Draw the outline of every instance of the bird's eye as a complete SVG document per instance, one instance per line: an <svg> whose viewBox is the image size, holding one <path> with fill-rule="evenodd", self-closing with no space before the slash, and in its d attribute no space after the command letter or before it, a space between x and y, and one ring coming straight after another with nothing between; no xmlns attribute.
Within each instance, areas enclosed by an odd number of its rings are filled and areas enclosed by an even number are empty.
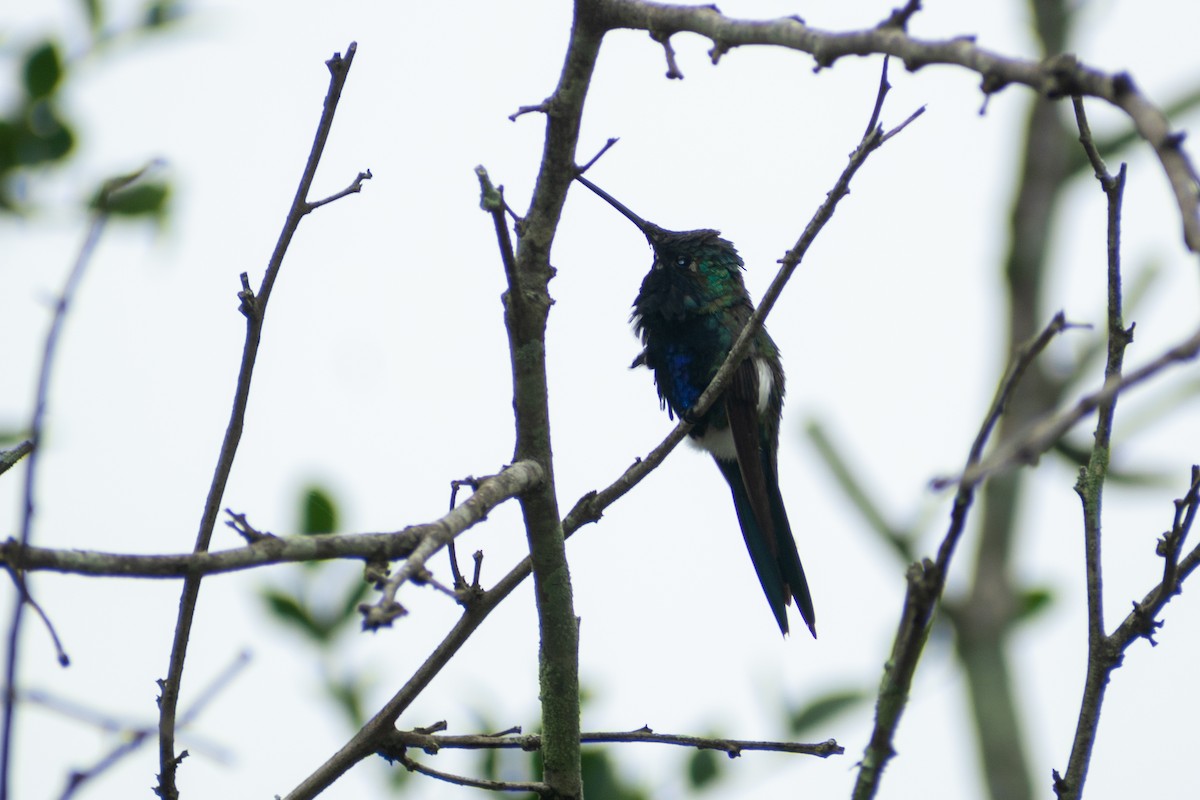
<svg viewBox="0 0 1200 800"><path fill-rule="evenodd" d="M690 259L686 256L680 255L675 260L676 266L681 267L686 267L690 263Z"/></svg>

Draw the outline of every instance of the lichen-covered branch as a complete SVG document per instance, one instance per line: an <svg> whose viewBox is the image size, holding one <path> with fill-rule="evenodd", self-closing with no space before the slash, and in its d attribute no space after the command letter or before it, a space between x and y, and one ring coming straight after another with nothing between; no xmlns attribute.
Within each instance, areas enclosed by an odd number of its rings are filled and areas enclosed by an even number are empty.
<svg viewBox="0 0 1200 800"><path fill-rule="evenodd" d="M223 550L181 554L146 555L31 547L23 547L13 539L0 545L0 564L31 571L45 571L92 576L165 579L224 573L283 563L346 559L380 562L408 559L387 582L386 599L394 602L395 588L419 571L427 559L448 541L480 521L496 506L536 485L541 479L541 468L531 462L519 462L481 481L472 496L439 520L391 532L311 535L284 537L260 535L248 546Z"/></svg>

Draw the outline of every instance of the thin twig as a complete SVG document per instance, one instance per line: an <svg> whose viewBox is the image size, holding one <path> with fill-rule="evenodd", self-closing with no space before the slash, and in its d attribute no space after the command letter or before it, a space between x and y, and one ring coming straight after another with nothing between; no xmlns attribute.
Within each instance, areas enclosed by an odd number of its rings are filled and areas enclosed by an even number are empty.
<svg viewBox="0 0 1200 800"><path fill-rule="evenodd" d="M652 743L723 752L733 759L748 751L776 752L809 755L825 758L843 753L844 749L833 740L816 743L802 743L781 741L749 740L657 733L647 727L630 731L600 732L585 732L580 735L581 742L589 744L612 743ZM507 732L487 735L428 735L420 732L393 730L388 732L381 749L386 752L397 752L405 748L418 748L429 754L434 754L443 749L518 749L529 752L538 751L543 739L539 734L511 735ZM512 729L519 733L519 728Z"/></svg>
<svg viewBox="0 0 1200 800"><path fill-rule="evenodd" d="M516 286L516 259L505 215L507 206L504 200L502 188L498 188L493 185L485 168L480 164L475 170L481 189L481 207L492 216L502 261L510 286ZM519 303L523 298L510 298L510 302Z"/></svg>
<svg viewBox="0 0 1200 800"><path fill-rule="evenodd" d="M129 755L137 750L157 732L157 724L123 732L122 741L88 768L71 772L59 800L68 800L90 780L94 779ZM232 663L209 683L186 711L178 718L178 728L185 729L221 691L232 683L237 674L249 664L250 654L243 650ZM114 726L106 724L104 728L114 730Z"/></svg>
<svg viewBox="0 0 1200 800"><path fill-rule="evenodd" d="M956 476L939 478L931 482L934 488L944 488L951 485L965 483L976 484L989 477L1036 461L1078 423L1116 395L1153 377L1171 366L1196 359L1200 351L1200 327L1192 335L1178 344L1162 352L1157 358L1137 369L1125 373L1118 379L1107 380L1100 389L1079 399L1074 406L1031 427L1026 433L1000 445L987 457Z"/></svg>
<svg viewBox="0 0 1200 800"><path fill-rule="evenodd" d="M868 800L876 796L886 765L895 754L893 742L910 693L915 672L929 635L934 610L942 595L951 558L962 535L977 483L959 485L952 511L950 523L939 549L936 563L928 558L910 567L906 575L908 587L891 655L886 665L877 698L875 725L863 757L852 796L854 800ZM979 459L994 427L1026 370L1055 336L1069 326L1061 312L1054 317L1041 334L1014 354L970 450L967 461L968 470Z"/></svg>
<svg viewBox="0 0 1200 800"><path fill-rule="evenodd" d="M33 449L33 445L32 441L27 439L19 443L14 447L10 449L0 451L0 475L17 464L22 459L31 453Z"/></svg>
<svg viewBox="0 0 1200 800"><path fill-rule="evenodd" d="M364 172L359 172L350 185L338 192L323 199L307 203L307 208L310 212L322 206L326 205L351 194L361 193L363 181L372 179L373 175L369 168Z"/></svg>
<svg viewBox="0 0 1200 800"><path fill-rule="evenodd" d="M682 80L684 77L677 64L675 52L670 40L670 34L662 34L651 30L650 35L652 39L660 44L663 48L667 65L667 71L665 75L668 79Z"/></svg>
<svg viewBox="0 0 1200 800"><path fill-rule="evenodd" d="M22 502L19 543L24 547L31 541L35 511L37 469L48 401L50 379L59 340L66 317L85 271L94 254L109 217L108 200L113 193L132 184L145 174L147 167L129 175L110 180L105 184L81 246L56 303L44 344L35 391L34 408L30 424ZM9 795L19 636L26 603L35 608L49 630L61 665L66 666L69 660L48 618L32 600L22 566L17 563L8 565L8 571L18 589L8 630L4 680L3 720L0 747L0 800L7 800Z"/></svg>
<svg viewBox="0 0 1200 800"><path fill-rule="evenodd" d="M577 173L581 175L585 173L611 148L619 142L619 137L611 137L606 140L605 145L587 162L582 166L578 168Z"/></svg>
<svg viewBox="0 0 1200 800"><path fill-rule="evenodd" d="M1105 634L1103 603L1101 513L1103 490L1111 457L1111 438L1117 395L1113 395L1098 404L1096 429L1087 465L1081 468L1075 488L1083 506L1087 611L1088 655L1083 696L1065 778L1055 771L1053 788L1060 800L1081 798L1100 721L1100 713L1111 672L1120 663L1119 651L1113 649ZM1126 170L1123 163L1115 179L1108 171L1092 139L1082 97L1074 96L1073 103L1081 144L1107 197L1107 358L1105 370L1106 382L1120 377L1125 349L1132 340L1133 329L1123 327L1120 249L1121 212Z"/></svg>
<svg viewBox="0 0 1200 800"><path fill-rule="evenodd" d="M551 797L555 795L544 782L519 782L472 778L437 770L414 760L401 750L393 754L384 756L398 761L409 770L453 784L492 791L517 792L526 792L535 794L541 797Z"/></svg>
<svg viewBox="0 0 1200 800"><path fill-rule="evenodd" d="M266 307L289 245L301 221L314 207L307 198L331 128L339 99L356 51L356 43L351 42L344 57L339 52L325 62L330 72L330 81L316 135L289 211L267 267L257 295L253 295L243 275L243 290L239 294L242 312L246 318L246 335L231 414L204 507L194 548L196 553L208 550L241 435L249 399L251 380L259 346ZM167 677L161 684L159 735L159 755L160 771L155 792L161 800L177 800L176 770L183 756L175 753L175 720L184 664L202 576L191 576L185 579L179 606Z"/></svg>
<svg viewBox="0 0 1200 800"><path fill-rule="evenodd" d="M363 629L372 630L387 625L406 612L395 599L398 589L408 580L432 581L425 569L426 562L457 535L486 516L487 512L506 499L517 497L542 483L546 475L539 465L530 461L522 461L505 468L502 472L481 481L472 496L449 512L442 520L432 525L432 530L421 538L400 567L385 581L380 599L375 603L359 607L364 616Z"/></svg>
<svg viewBox="0 0 1200 800"><path fill-rule="evenodd" d="M1176 510L1172 528L1160 540L1157 551L1164 559L1163 577L1160 585L1166 587L1173 593L1178 584L1180 565L1179 558L1184 541L1194 522L1200 503L1200 466L1192 465L1191 487L1184 497L1175 501Z"/></svg>

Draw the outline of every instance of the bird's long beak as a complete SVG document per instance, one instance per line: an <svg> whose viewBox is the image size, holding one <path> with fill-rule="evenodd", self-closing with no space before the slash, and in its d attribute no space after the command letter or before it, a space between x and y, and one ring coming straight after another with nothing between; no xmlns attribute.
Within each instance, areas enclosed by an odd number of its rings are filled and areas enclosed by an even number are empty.
<svg viewBox="0 0 1200 800"><path fill-rule="evenodd" d="M652 244L658 239L657 235L662 229L638 216L626 206L582 175L576 175L575 179L592 191L621 213L640 229Z"/></svg>

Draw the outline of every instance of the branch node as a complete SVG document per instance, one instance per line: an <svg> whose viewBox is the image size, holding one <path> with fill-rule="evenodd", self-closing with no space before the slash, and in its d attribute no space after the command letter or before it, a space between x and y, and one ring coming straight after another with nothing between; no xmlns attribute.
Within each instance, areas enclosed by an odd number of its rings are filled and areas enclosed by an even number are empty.
<svg viewBox="0 0 1200 800"><path fill-rule="evenodd" d="M1049 99L1058 99L1063 97L1082 93L1082 88L1080 84L1080 66L1077 57L1070 53L1062 53L1046 59L1043 63L1046 78L1042 87L1042 94Z"/></svg>
<svg viewBox="0 0 1200 800"><path fill-rule="evenodd" d="M903 32L907 32L907 24L917 11L921 10L921 4L920 0L908 0L905 6L893 10L889 17L876 26L879 30L895 29Z"/></svg>
<svg viewBox="0 0 1200 800"><path fill-rule="evenodd" d="M353 41L349 44L345 57L339 52L335 52L331 58L325 61L325 63L331 74L336 78L343 76L349 69L357 49L357 42Z"/></svg>
<svg viewBox="0 0 1200 800"><path fill-rule="evenodd" d="M374 604L366 603L360 604L357 610L363 615L362 630L367 631L376 631L383 627L390 627L395 620L408 614L407 609L394 600Z"/></svg>
<svg viewBox="0 0 1200 800"><path fill-rule="evenodd" d="M390 564L385 558L369 559L364 564L364 571L363 578L365 582L372 586L377 590L381 590L390 576Z"/></svg>
<svg viewBox="0 0 1200 800"><path fill-rule="evenodd" d="M237 295L240 302L238 309L247 319L254 320L258 318L259 314L259 309L256 296L248 281L248 274L244 271L240 276L242 288Z"/></svg>
<svg viewBox="0 0 1200 800"><path fill-rule="evenodd" d="M1118 100L1122 99L1123 97L1136 91L1136 86L1130 74L1127 72L1122 71L1113 76L1112 81L1112 85L1114 97Z"/></svg>
<svg viewBox="0 0 1200 800"><path fill-rule="evenodd" d="M231 518L224 523L239 534L250 546L263 541L278 539L278 537L268 532L259 531L249 524L245 514L232 512L230 508L224 508L225 513Z"/></svg>
<svg viewBox="0 0 1200 800"><path fill-rule="evenodd" d="M1158 643L1154 638L1154 634L1163 627L1164 622L1160 620L1155 620L1153 616L1153 610L1133 600L1132 604L1134 621L1134 632L1137 637L1145 638L1153 647L1157 647Z"/></svg>

